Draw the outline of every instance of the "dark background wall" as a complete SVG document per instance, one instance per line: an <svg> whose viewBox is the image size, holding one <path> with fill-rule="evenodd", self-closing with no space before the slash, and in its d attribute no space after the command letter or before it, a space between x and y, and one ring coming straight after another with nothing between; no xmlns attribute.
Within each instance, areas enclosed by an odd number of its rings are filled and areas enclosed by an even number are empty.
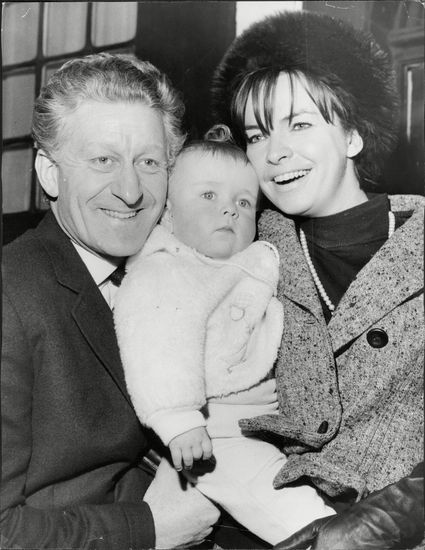
<svg viewBox="0 0 425 550"><path fill-rule="evenodd" d="M386 167L378 183L377 190L394 194L403 193L424 194L424 28L424 3L417 0L339 1L304 1L305 9L343 19L360 29L372 34L381 46L388 52L394 63L401 103L400 108L399 137L398 146L388 160Z"/></svg>
<svg viewBox="0 0 425 550"><path fill-rule="evenodd" d="M182 2L152 2L142 7L139 12L138 36L136 50L138 56L149 60L168 74L177 89L183 93L186 106L185 127L192 138L199 138L206 130L209 123L209 89L212 73L235 36L236 3L227 1L211 2L190 1Z"/></svg>

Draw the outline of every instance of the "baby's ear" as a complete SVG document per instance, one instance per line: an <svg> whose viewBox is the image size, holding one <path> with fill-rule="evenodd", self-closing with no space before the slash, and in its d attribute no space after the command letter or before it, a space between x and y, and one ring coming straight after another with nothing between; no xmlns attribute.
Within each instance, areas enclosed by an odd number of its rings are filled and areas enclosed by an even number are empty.
<svg viewBox="0 0 425 550"><path fill-rule="evenodd" d="M165 208L161 217L160 223L171 233L173 233L173 220L172 209L170 199L167 199Z"/></svg>

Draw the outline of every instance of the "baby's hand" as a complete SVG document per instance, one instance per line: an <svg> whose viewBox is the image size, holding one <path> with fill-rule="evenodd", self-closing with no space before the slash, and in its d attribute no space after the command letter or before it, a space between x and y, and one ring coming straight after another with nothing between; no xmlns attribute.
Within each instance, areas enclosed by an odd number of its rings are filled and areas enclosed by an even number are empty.
<svg viewBox="0 0 425 550"><path fill-rule="evenodd" d="M211 441L206 429L203 427L197 427L177 436L170 441L169 447L174 466L177 471L182 471L182 460L186 470L190 470L193 465L193 461L201 459L206 460L210 459L212 455L212 446Z"/></svg>

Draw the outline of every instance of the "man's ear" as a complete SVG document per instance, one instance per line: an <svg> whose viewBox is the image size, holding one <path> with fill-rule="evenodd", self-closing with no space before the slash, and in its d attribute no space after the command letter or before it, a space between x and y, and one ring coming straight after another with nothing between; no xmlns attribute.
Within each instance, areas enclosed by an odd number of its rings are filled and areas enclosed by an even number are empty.
<svg viewBox="0 0 425 550"><path fill-rule="evenodd" d="M357 130L351 130L348 135L348 140L347 157L352 158L362 151L363 147L363 140Z"/></svg>
<svg viewBox="0 0 425 550"><path fill-rule="evenodd" d="M59 179L59 173L58 166L51 160L48 157L44 151L38 149L35 163L35 167L40 184L48 196L57 199L59 187L58 183Z"/></svg>
<svg viewBox="0 0 425 550"><path fill-rule="evenodd" d="M173 233L173 219L171 203L169 197L166 202L166 205L162 215L160 223L171 233Z"/></svg>

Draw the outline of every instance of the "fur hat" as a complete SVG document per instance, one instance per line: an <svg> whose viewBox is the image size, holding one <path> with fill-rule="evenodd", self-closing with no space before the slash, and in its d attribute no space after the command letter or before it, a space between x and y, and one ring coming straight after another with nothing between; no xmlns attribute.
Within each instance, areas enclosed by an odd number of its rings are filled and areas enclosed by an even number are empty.
<svg viewBox="0 0 425 550"><path fill-rule="evenodd" d="M385 157L393 148L396 142L398 111L398 99L393 71L387 55L372 38L338 19L306 12L283 12L266 18L250 27L233 42L215 72L212 87L212 101L213 123L225 123L232 128L230 108L232 97L245 75L260 69L270 69L289 72L298 71L328 85L338 97L348 97L352 106L352 123L364 140L364 147L358 159L361 176L374 177L379 173L379 166Z"/></svg>

